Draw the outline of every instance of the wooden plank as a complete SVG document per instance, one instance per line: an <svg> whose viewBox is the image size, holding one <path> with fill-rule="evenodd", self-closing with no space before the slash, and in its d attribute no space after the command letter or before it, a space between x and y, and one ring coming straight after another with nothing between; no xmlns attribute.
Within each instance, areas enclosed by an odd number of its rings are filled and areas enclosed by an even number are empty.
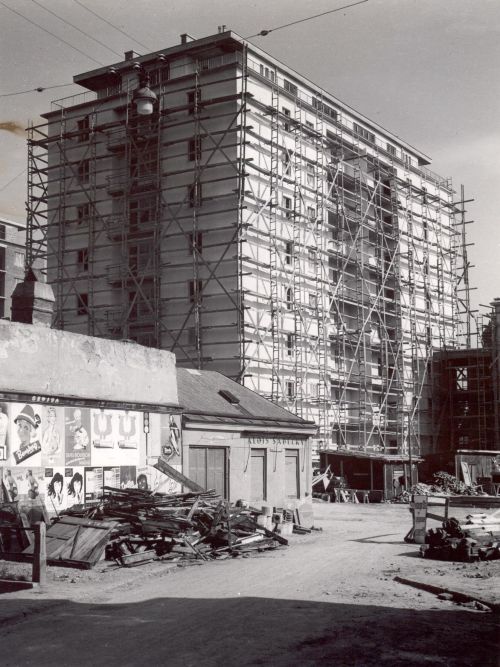
<svg viewBox="0 0 500 667"><path fill-rule="evenodd" d="M207 491L196 483L168 464L165 460L160 457L157 462L153 467L155 468L175 481L181 484L194 492L200 493L204 493Z"/></svg>

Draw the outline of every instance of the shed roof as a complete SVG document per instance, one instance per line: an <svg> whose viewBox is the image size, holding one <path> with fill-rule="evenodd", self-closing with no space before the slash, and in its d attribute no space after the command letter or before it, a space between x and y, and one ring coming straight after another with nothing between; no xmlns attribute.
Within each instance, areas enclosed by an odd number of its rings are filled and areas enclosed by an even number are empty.
<svg viewBox="0 0 500 667"><path fill-rule="evenodd" d="M315 427L314 422L307 421L282 408L248 388L241 385L218 372L198 370L177 367L178 394L180 403L184 409L183 414L186 419L191 420L219 423L226 423L250 425L274 426L278 428L302 428L310 430Z"/></svg>

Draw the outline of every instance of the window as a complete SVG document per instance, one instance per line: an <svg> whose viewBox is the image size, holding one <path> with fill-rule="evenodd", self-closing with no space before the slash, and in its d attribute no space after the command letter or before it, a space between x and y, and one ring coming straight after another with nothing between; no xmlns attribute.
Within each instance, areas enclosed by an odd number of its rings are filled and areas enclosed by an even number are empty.
<svg viewBox="0 0 500 667"><path fill-rule="evenodd" d="M311 206L307 206L307 218L308 216L309 220L314 221L316 218L316 210L315 208Z"/></svg>
<svg viewBox="0 0 500 667"><path fill-rule="evenodd" d="M289 357L293 355L294 345L294 335L290 333L286 335L286 352Z"/></svg>
<svg viewBox="0 0 500 667"><path fill-rule="evenodd" d="M391 144L387 143L386 146L387 151L390 155L395 156L396 154L396 147Z"/></svg>
<svg viewBox="0 0 500 667"><path fill-rule="evenodd" d="M309 293L309 305L310 307L315 309L317 306L318 301L317 299L317 295L314 293Z"/></svg>
<svg viewBox="0 0 500 667"><path fill-rule="evenodd" d="M77 269L78 273L87 272L89 268L89 255L88 248L82 248L77 251Z"/></svg>
<svg viewBox="0 0 500 667"><path fill-rule="evenodd" d="M368 141L372 143L375 143L375 136L374 134L363 127L356 123L353 123L353 128L355 133L359 136Z"/></svg>
<svg viewBox="0 0 500 667"><path fill-rule="evenodd" d="M285 216L288 220L289 219L291 218L292 210L292 201L290 197L285 196L284 195L282 200Z"/></svg>
<svg viewBox="0 0 500 667"><path fill-rule="evenodd" d="M77 296L77 305L76 314L80 316L81 315L86 315L88 312L88 293L78 293Z"/></svg>
<svg viewBox="0 0 500 667"><path fill-rule="evenodd" d="M194 90L187 93L188 113L192 115L199 111L199 107L201 102L201 89L197 88L196 93Z"/></svg>
<svg viewBox="0 0 500 667"><path fill-rule="evenodd" d="M290 155L288 151L284 151L282 155L283 173L286 175L290 175L291 169L291 160Z"/></svg>
<svg viewBox="0 0 500 667"><path fill-rule="evenodd" d="M295 385L294 381L289 380L287 381L286 382L286 391L287 397L292 400L295 396Z"/></svg>
<svg viewBox="0 0 500 667"><path fill-rule="evenodd" d="M293 289L290 287L286 289L285 297L285 301L286 309L288 310L292 310L293 308Z"/></svg>
<svg viewBox="0 0 500 667"><path fill-rule="evenodd" d="M282 112L285 119L283 123L283 130L287 132L291 131L291 125L288 119L292 118L291 117L291 110L285 107L282 107Z"/></svg>
<svg viewBox="0 0 500 667"><path fill-rule="evenodd" d="M202 299L202 281L200 280L195 281L194 279L189 282L189 299L191 303L201 303Z"/></svg>
<svg viewBox="0 0 500 667"><path fill-rule="evenodd" d="M196 232L195 234L189 233L189 253L194 252L200 255L202 254L203 236L202 232Z"/></svg>
<svg viewBox="0 0 500 667"><path fill-rule="evenodd" d="M90 179L90 161L86 159L87 160L82 160L78 166L78 176L80 183L88 183Z"/></svg>
<svg viewBox="0 0 500 667"><path fill-rule="evenodd" d="M138 199L130 201L129 210L130 230L135 231L139 228L153 223L156 218L156 200L151 197L142 197Z"/></svg>
<svg viewBox="0 0 500 667"><path fill-rule="evenodd" d="M309 271L310 271L314 272L316 267L317 251L314 249L309 248L307 252L307 262Z"/></svg>
<svg viewBox="0 0 500 667"><path fill-rule="evenodd" d="M154 69L149 72L150 86L153 87L160 85L168 81L170 77L170 69L168 63L164 63L161 67Z"/></svg>
<svg viewBox="0 0 500 667"><path fill-rule="evenodd" d="M297 86L286 79L284 79L284 89L290 93L295 96L297 96L298 92L298 90Z"/></svg>
<svg viewBox="0 0 500 667"><path fill-rule="evenodd" d="M260 67L260 72L261 76L263 76L267 78L273 82L275 81L275 71L261 64Z"/></svg>
<svg viewBox="0 0 500 667"><path fill-rule="evenodd" d="M201 136L197 136L190 139L188 143L188 160L192 162L193 161L200 161L202 153L201 140Z"/></svg>
<svg viewBox="0 0 500 667"><path fill-rule="evenodd" d="M466 391L468 388L468 367L456 367L456 385L457 389Z"/></svg>
<svg viewBox="0 0 500 667"><path fill-rule="evenodd" d="M323 114L327 116L336 121L338 117L337 111L320 100L314 97L312 101L312 106Z"/></svg>
<svg viewBox="0 0 500 667"><path fill-rule="evenodd" d="M189 186L188 191L188 199L189 207L193 208L201 206L202 202L202 185L199 181Z"/></svg>
<svg viewBox="0 0 500 667"><path fill-rule="evenodd" d="M89 203L85 203L77 206L77 224L79 225L88 223L89 219L91 216L91 208Z"/></svg>
<svg viewBox="0 0 500 667"><path fill-rule="evenodd" d="M90 131L90 123L89 118L90 117L86 116L77 122L78 134L77 139L78 143L83 143L89 141Z"/></svg>
<svg viewBox="0 0 500 667"><path fill-rule="evenodd" d="M293 242L288 240L285 244L285 264L289 265L292 264L293 248Z"/></svg>
<svg viewBox="0 0 500 667"><path fill-rule="evenodd" d="M25 257L24 253L18 252L15 253L14 264L15 266L20 268L24 268Z"/></svg>
<svg viewBox="0 0 500 667"><path fill-rule="evenodd" d="M306 168L307 184L308 187L315 188L316 181L315 176L315 172L314 165L310 164L307 164Z"/></svg>
<svg viewBox="0 0 500 667"><path fill-rule="evenodd" d="M138 271L143 271L148 268L152 270L153 266L152 258L153 256L153 246L151 241L143 241L145 242L138 243L129 247L129 267L132 273L137 274Z"/></svg>

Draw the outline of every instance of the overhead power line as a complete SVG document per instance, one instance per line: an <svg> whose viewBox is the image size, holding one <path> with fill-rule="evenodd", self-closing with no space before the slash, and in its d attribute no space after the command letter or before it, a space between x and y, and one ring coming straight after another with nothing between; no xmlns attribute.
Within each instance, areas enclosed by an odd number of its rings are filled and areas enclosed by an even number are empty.
<svg viewBox="0 0 500 667"><path fill-rule="evenodd" d="M360 0L357 2L353 3L334 9L330 10L311 16L285 24L276 27L271 29L265 29L260 31L260 32L245 38L246 39L251 39L255 37L262 36L266 36L270 33L279 30L308 21L313 19L333 13L338 12L351 7L367 2L369 0Z"/></svg>
<svg viewBox="0 0 500 667"><path fill-rule="evenodd" d="M11 179L5 184L0 188L0 192L2 192L11 184L18 178L22 175L27 171L27 170L26 166L24 169Z"/></svg>
<svg viewBox="0 0 500 667"><path fill-rule="evenodd" d="M35 4L54 16L59 20L76 30L88 38L92 40L112 53L117 56L121 58L122 54L114 50L107 45L86 32L77 26L71 23L59 15L55 12L49 9L36 0L30 0Z"/></svg>
<svg viewBox="0 0 500 667"><path fill-rule="evenodd" d="M28 93L33 92L42 92L56 88L72 86L70 85L77 85L73 83L68 83L64 84L60 84L49 86L42 87L42 86L35 88L19 91L12 92L10 93L0 94L0 97L9 97Z"/></svg>
<svg viewBox="0 0 500 667"><path fill-rule="evenodd" d="M75 0L73 1L84 9L98 18L125 36L138 44L147 51L151 51L150 47L146 46L136 39L124 31L119 28L111 22L100 15L94 11L85 6L80 0Z"/></svg>
<svg viewBox="0 0 500 667"><path fill-rule="evenodd" d="M7 9L13 13L19 16L28 22L34 25L53 37L59 41L73 49L96 63L104 67L104 64L71 44L45 28L16 10L13 9L0 0L0 4Z"/></svg>

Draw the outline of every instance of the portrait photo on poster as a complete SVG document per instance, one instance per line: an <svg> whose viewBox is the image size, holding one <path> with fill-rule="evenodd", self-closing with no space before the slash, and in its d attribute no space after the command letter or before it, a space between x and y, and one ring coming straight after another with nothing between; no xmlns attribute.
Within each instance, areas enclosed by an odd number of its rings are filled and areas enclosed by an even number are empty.
<svg viewBox="0 0 500 667"><path fill-rule="evenodd" d="M15 434L13 441L13 463L18 465L30 459L30 464L37 465L41 465L41 444L40 439L41 435L40 430L41 419L38 405L24 404L12 404L11 408L12 424L12 430Z"/></svg>
<svg viewBox="0 0 500 667"><path fill-rule="evenodd" d="M90 465L91 461L90 442L89 434L90 432L90 410L87 408L65 408L65 465L69 466L73 465L80 466Z"/></svg>

